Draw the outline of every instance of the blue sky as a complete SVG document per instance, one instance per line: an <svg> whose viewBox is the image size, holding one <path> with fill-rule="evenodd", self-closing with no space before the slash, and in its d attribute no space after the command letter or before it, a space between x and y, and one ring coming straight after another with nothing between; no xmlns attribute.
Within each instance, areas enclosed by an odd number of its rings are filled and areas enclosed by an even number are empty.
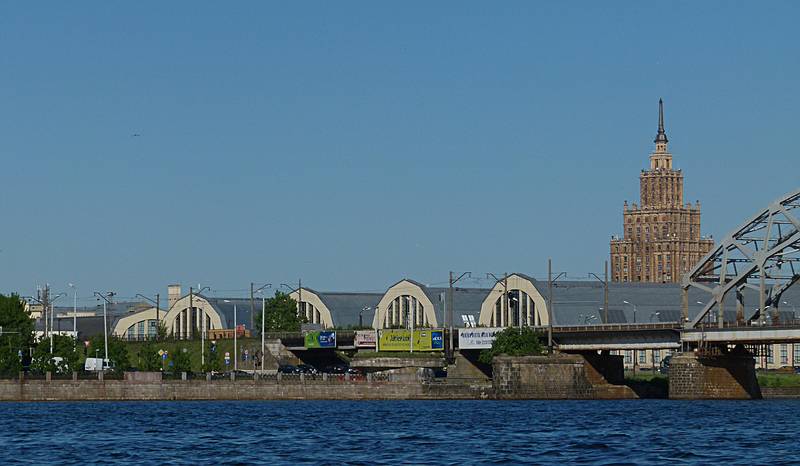
<svg viewBox="0 0 800 466"><path fill-rule="evenodd" d="M204 284L233 295L253 281L278 283L298 280L319 290L381 290L404 276L428 283L446 282L448 270L486 272L520 271L544 277L549 256L557 269L575 277L602 270L611 234L621 233L622 201L638 199L638 175L653 147L659 96L665 99L667 131L676 166L685 171L686 200L702 200L704 233L722 236L777 196L796 188L799 53L796 3L674 2L653 4L578 2L318 2L99 2L0 2L0 155L4 169L0 189L0 291L33 292L37 283L50 282L57 290L74 281L86 297L94 290L116 290L122 295L163 292L168 283Z"/></svg>

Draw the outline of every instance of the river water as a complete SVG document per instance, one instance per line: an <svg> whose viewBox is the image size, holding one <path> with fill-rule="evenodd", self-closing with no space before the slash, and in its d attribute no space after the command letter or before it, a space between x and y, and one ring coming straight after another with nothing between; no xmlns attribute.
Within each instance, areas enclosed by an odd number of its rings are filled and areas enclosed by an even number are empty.
<svg viewBox="0 0 800 466"><path fill-rule="evenodd" d="M719 464L800 464L800 400L778 401L695 401L633 400L623 401L335 401L0 403L0 464L377 464Z"/></svg>

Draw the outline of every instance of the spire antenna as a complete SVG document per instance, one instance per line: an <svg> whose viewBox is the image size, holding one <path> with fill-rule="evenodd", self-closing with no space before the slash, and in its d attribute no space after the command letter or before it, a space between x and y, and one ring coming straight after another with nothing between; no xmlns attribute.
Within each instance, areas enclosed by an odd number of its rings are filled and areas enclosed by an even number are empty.
<svg viewBox="0 0 800 466"><path fill-rule="evenodd" d="M659 102L659 111L658 128L657 135L654 141L656 143L667 143L668 141L665 131L664 125L663 101L660 97Z"/></svg>

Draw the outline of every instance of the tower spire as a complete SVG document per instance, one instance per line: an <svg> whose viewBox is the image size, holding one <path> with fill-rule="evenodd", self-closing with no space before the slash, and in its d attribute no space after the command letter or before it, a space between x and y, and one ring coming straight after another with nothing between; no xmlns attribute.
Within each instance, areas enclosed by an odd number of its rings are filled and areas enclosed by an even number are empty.
<svg viewBox="0 0 800 466"><path fill-rule="evenodd" d="M661 143L667 143L668 141L667 137L665 133L664 124L663 103L663 99L659 99L659 113L658 128L657 135L654 141L656 144Z"/></svg>

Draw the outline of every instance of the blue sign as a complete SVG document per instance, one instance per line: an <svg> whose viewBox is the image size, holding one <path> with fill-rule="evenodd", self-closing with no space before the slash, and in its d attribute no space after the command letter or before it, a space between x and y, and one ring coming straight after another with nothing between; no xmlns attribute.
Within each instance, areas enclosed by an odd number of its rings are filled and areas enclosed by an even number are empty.
<svg viewBox="0 0 800 466"><path fill-rule="evenodd" d="M431 331L431 349L444 349L444 338L443 331L439 330Z"/></svg>
<svg viewBox="0 0 800 466"><path fill-rule="evenodd" d="M333 331L315 331L306 333L304 346L307 348L336 348L336 333Z"/></svg>

